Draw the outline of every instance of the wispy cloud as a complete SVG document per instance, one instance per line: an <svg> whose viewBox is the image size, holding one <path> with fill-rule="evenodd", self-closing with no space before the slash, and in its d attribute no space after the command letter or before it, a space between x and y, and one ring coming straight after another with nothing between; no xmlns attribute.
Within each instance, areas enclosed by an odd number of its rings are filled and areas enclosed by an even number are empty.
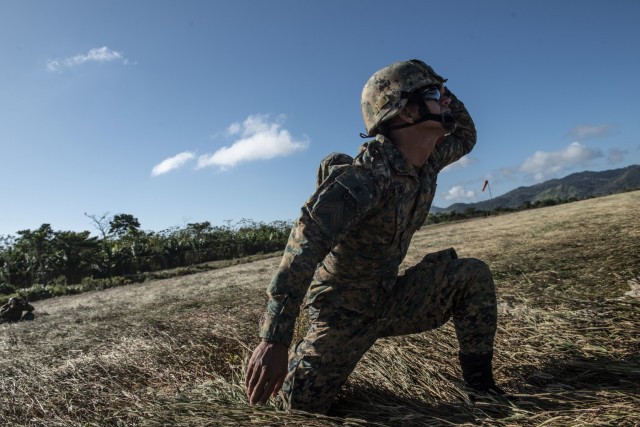
<svg viewBox="0 0 640 427"><path fill-rule="evenodd" d="M611 148L608 152L608 161L609 163L614 164L622 162L627 154L628 154L628 151L615 148Z"/></svg>
<svg viewBox="0 0 640 427"><path fill-rule="evenodd" d="M61 72L67 69L79 66L89 62L104 62L119 61L123 64L128 64L128 60L124 57L122 53L112 50L105 46L91 49L85 54L79 54L72 57L54 59L47 62L47 70L51 72Z"/></svg>
<svg viewBox="0 0 640 427"><path fill-rule="evenodd" d="M172 157L166 159L154 166L151 172L151 176L156 176L164 174L170 171L181 167L187 162L196 156L191 152L186 151L178 154Z"/></svg>
<svg viewBox="0 0 640 427"><path fill-rule="evenodd" d="M443 168L441 172L448 172L455 169L464 168L475 163L476 159L468 155L466 155L461 158L455 162L450 164L444 168Z"/></svg>
<svg viewBox="0 0 640 427"><path fill-rule="evenodd" d="M297 151L306 149L309 143L306 138L297 140L292 137L289 131L282 127L283 115L277 121L270 121L269 115L253 115L248 117L241 123L232 123L226 131L227 136L239 138L229 146L223 147L211 154L201 155L198 159L197 168L202 168L210 166L216 166L223 170L233 167L241 163L275 158L289 155Z"/></svg>
<svg viewBox="0 0 640 427"><path fill-rule="evenodd" d="M569 135L575 139L581 141L587 139L600 137L604 136L608 134L613 130L613 126L609 124L597 125L579 124L569 131Z"/></svg>
<svg viewBox="0 0 640 427"><path fill-rule="evenodd" d="M548 152L538 151L532 156L526 159L524 163L520 166L518 170L530 176L536 181L541 181L550 178L577 166L585 166L589 161L603 156L602 151L589 148L578 142L573 142L562 150L558 151Z"/></svg>
<svg viewBox="0 0 640 427"><path fill-rule="evenodd" d="M474 191L466 189L463 185L457 185L449 189L447 193L443 196L445 200L452 202L471 201L476 199L476 195Z"/></svg>

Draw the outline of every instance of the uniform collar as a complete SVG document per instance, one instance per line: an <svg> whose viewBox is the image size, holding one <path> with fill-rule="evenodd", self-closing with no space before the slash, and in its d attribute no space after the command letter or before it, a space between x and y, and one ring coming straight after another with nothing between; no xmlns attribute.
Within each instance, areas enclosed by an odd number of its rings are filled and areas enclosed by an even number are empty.
<svg viewBox="0 0 640 427"><path fill-rule="evenodd" d="M376 141L380 142L380 147L388 159L390 164L397 174L402 175L407 175L418 176L414 167L406 158L395 146L390 139L379 133L376 137Z"/></svg>

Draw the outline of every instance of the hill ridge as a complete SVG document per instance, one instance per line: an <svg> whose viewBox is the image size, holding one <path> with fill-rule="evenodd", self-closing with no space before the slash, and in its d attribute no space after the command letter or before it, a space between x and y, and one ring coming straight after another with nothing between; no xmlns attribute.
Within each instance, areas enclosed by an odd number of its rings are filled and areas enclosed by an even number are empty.
<svg viewBox="0 0 640 427"><path fill-rule="evenodd" d="M432 205L431 213L448 212L456 211L463 212L467 209L474 208L478 210L491 211L497 208L507 208L516 209L526 202L533 203L547 199L553 199L566 200L572 198L583 199L619 193L640 188L640 165L631 165L626 167L597 172L587 171L573 173L562 178L557 178L529 186L521 186L493 199L472 203L455 203L445 208L440 208Z"/></svg>

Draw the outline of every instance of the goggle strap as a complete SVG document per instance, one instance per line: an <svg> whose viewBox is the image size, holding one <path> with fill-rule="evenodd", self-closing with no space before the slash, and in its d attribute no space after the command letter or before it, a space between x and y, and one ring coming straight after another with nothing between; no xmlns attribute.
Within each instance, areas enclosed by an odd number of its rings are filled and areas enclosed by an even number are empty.
<svg viewBox="0 0 640 427"><path fill-rule="evenodd" d="M414 92L408 92L402 91L400 94L401 99L407 99L416 103L418 103L422 100L422 96L418 93Z"/></svg>

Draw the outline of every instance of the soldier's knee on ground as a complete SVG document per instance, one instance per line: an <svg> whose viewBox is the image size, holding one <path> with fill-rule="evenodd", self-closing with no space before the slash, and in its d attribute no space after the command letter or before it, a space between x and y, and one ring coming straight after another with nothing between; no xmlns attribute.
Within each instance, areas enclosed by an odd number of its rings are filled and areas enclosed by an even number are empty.
<svg viewBox="0 0 640 427"><path fill-rule="evenodd" d="M282 388L283 402L287 410L299 410L313 413L326 414L335 400L340 389L352 372L361 356L375 341L377 337L372 328L363 329L357 321L350 324L353 328L340 328L336 326L331 333L324 333L317 335L311 332L297 345L289 363L287 376Z"/></svg>
<svg viewBox="0 0 640 427"><path fill-rule="evenodd" d="M313 413L326 414L334 400L337 393L334 389L335 385L332 380L318 371L318 367L311 361L300 358L296 355L292 359L289 366L289 372L286 378L277 402L278 407L287 411L296 410Z"/></svg>

